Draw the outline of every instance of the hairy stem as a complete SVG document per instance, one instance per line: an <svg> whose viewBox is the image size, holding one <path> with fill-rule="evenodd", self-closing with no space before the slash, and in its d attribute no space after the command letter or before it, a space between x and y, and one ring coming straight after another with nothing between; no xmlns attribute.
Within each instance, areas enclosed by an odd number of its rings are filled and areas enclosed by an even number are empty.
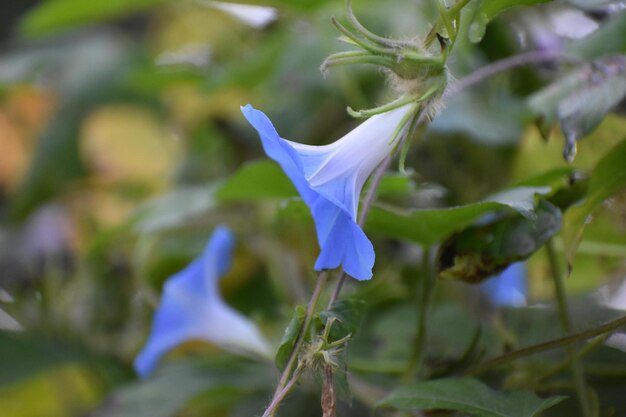
<svg viewBox="0 0 626 417"><path fill-rule="evenodd" d="M551 238L546 244L546 248L548 256L555 287L558 309L562 328L567 334L571 334L573 328L566 294L564 286L564 279L554 247L554 243ZM591 417L593 414L590 402L587 393L587 388L585 380L584 373L580 360L573 345L568 345L567 350L567 354L575 384L577 395L581 409L581 412L584 417Z"/></svg>
<svg viewBox="0 0 626 417"><path fill-rule="evenodd" d="M307 331L309 326L323 287L328 278L328 271L323 271L318 274L317 282L306 309L304 318L297 337L286 365L282 373L270 404L264 412L263 417L273 416L277 407L284 397L294 385L301 373L294 371L292 376L292 370L296 362ZM300 368L299 364L296 370Z"/></svg>
<svg viewBox="0 0 626 417"><path fill-rule="evenodd" d="M299 362L298 366L291 376L285 383L282 387L280 383L269 405L265 411L262 417L270 417L274 415L280 403L291 390L303 372L304 370L304 365Z"/></svg>

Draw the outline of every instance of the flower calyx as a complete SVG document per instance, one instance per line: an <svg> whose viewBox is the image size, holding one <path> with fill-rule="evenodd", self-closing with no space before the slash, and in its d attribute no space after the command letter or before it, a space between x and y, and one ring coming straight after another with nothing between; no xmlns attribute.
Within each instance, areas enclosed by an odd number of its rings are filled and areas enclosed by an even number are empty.
<svg viewBox="0 0 626 417"><path fill-rule="evenodd" d="M341 355L345 348L348 341L352 338L352 334L348 334L340 339L332 341L331 334L332 327L338 319L335 317L331 317L324 327L323 333L318 335L305 352L301 361L306 365L314 369L324 369L328 367L335 369L342 367Z"/></svg>
<svg viewBox="0 0 626 417"><path fill-rule="evenodd" d="M404 80L424 80L444 75L446 71L445 65L449 48L446 38L437 33L442 52L438 55L430 53L425 45L419 40L411 41L399 40L382 37L368 30L355 16L352 10L351 1L346 0L346 16L348 20L348 25L341 24L334 16L331 21L341 34L340 40L357 47L361 50L340 52L330 55L321 65L322 72L326 72L329 67L353 64L372 64L384 68L389 74Z"/></svg>
<svg viewBox="0 0 626 417"><path fill-rule="evenodd" d="M358 50L339 52L331 55L321 64L321 70L324 74L330 67L354 64L366 64L377 65L383 69L388 79L390 86L400 94L400 98L379 107L358 111L348 108L348 113L355 118L366 118L378 114L384 113L410 103L421 103L434 102L444 92L448 79L448 74L446 63L452 40L436 31L435 35L440 47L440 54L435 54L430 51L430 40L428 43L417 40L409 41L386 38L369 31L355 16L352 10L351 1L346 0L346 6L347 26L341 23L333 17L331 21L341 34L340 40L359 48Z"/></svg>

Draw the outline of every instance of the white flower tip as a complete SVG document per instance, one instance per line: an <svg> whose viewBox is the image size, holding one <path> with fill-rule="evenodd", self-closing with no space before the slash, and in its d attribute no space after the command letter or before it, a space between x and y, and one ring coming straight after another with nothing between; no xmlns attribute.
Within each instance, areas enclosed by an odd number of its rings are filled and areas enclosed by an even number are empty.
<svg viewBox="0 0 626 417"><path fill-rule="evenodd" d="M263 29L277 19L278 13L277 9L270 7L254 5L221 2L219 1L201 1L201 3L229 14L244 23L256 29Z"/></svg>

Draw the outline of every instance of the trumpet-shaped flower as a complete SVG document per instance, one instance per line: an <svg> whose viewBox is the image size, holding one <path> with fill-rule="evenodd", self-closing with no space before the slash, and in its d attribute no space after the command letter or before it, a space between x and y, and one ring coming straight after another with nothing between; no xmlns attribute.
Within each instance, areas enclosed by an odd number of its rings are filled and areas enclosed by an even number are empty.
<svg viewBox="0 0 626 417"><path fill-rule="evenodd" d="M226 304L219 295L218 279L229 270L234 239L230 231L222 225L215 230L202 255L183 270L169 278L165 284L161 302L156 312L151 333L145 346L134 361L134 366L138 374L142 377L148 376L164 354L183 342L193 340L204 340L225 348L244 353L250 353L271 356L270 347L252 322Z"/></svg>
<svg viewBox="0 0 626 417"><path fill-rule="evenodd" d="M315 265L315 270L332 269L341 265L346 273L359 280L371 279L375 255L372 245L357 222L357 213L360 194L364 184L372 172L390 152L401 135L396 129L415 107L411 104L370 118L336 142L323 146L314 146L297 143L281 138L265 114L249 105L242 107L243 114L258 132L267 155L278 162L297 189L303 200L308 206L314 218L319 245L321 250Z"/></svg>

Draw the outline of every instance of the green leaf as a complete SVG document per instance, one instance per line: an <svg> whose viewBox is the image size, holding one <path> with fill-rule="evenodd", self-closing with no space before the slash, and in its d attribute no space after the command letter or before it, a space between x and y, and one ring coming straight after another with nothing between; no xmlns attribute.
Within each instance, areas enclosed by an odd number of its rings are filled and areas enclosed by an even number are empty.
<svg viewBox="0 0 626 417"><path fill-rule="evenodd" d="M379 403L380 406L390 407L402 410L434 410L439 409L454 410L474 416L487 417L532 417L564 400L566 397L561 396L542 399L529 392L519 392L501 393L493 390L479 381L469 378L451 378L424 382L401 387L393 392Z"/></svg>
<svg viewBox="0 0 626 417"><path fill-rule="evenodd" d="M269 370L265 365L251 363L240 358L219 356L208 361L180 361L166 364L152 377L144 381L131 384L121 388L115 392L105 401L103 406L94 413L95 417L168 417L176 415L188 402L199 394L205 392L223 392L226 388L240 394L231 396L233 403L254 391L262 391L265 383L265 379L270 376ZM213 397L216 401L220 401L220 395L205 395L206 399Z"/></svg>
<svg viewBox="0 0 626 417"><path fill-rule="evenodd" d="M595 167L590 180L586 200L581 206L575 207L567 211L564 220L564 231L563 235L566 255L570 266L574 259L576 251L581 240L587 218L602 202L613 195L626 187L626 138L616 146L603 157Z"/></svg>
<svg viewBox="0 0 626 417"><path fill-rule="evenodd" d="M441 245L439 250L438 263L437 267L440 277L448 279L456 279L471 283L480 282L503 270L511 263L526 259L536 251L551 237L561 230L561 211L556 207L542 199L538 205L533 219L517 215L506 217L485 225L472 226L453 236Z"/></svg>
<svg viewBox="0 0 626 417"><path fill-rule="evenodd" d="M244 201L274 198L285 198L297 196L297 192L292 184L282 170L275 162L264 159L244 164L236 173L217 189L215 196L218 200L225 201Z"/></svg>
<svg viewBox="0 0 626 417"><path fill-rule="evenodd" d="M626 53L626 36L623 35L626 33L626 11L623 11L615 15L607 22L606 22L595 31L579 40L571 43L567 49L567 52L585 59L594 59L608 54L621 53ZM580 3L589 3L589 0L585 0Z"/></svg>
<svg viewBox="0 0 626 417"><path fill-rule="evenodd" d="M435 244L446 238L452 233L467 226L485 214L507 208L517 210L527 216L531 216L530 206L534 205L535 194L545 194L551 190L547 187L520 187L497 194L485 201L468 205L441 209L435 209L407 211L398 211L390 208L372 207L366 225L366 230L390 237L404 239L428 246Z"/></svg>
<svg viewBox="0 0 626 417"><path fill-rule="evenodd" d="M165 2L165 0L118 0L96 1L68 0L47 0L30 10L22 19L20 23L20 32L27 36L41 36L67 29L120 17L145 10Z"/></svg>
<svg viewBox="0 0 626 417"><path fill-rule="evenodd" d="M283 370L287 363L292 350L303 324L306 310L304 306L296 306L293 316L285 331L275 357L275 363L279 370Z"/></svg>

